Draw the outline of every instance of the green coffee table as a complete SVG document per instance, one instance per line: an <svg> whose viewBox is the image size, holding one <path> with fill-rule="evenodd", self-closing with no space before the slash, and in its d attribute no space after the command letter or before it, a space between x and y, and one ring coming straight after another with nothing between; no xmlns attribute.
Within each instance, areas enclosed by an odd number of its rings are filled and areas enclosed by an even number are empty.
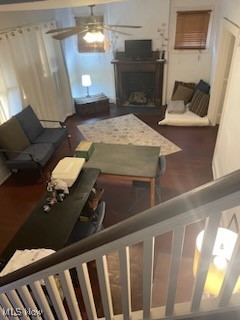
<svg viewBox="0 0 240 320"><path fill-rule="evenodd" d="M90 158L83 166L87 168L99 168L102 176L119 179L143 181L147 181L150 182L150 201L151 207L155 205L155 180L158 168L158 164L160 147L144 146L124 145L116 144L94 143L94 151Z"/></svg>

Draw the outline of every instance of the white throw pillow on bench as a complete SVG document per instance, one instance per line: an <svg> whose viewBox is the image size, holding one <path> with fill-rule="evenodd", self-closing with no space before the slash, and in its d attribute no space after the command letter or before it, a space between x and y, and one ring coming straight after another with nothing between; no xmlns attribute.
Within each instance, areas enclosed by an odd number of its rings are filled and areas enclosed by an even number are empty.
<svg viewBox="0 0 240 320"><path fill-rule="evenodd" d="M183 100L174 100L176 101L170 100L169 105L168 103L167 111L168 113L177 114L181 114L186 112L186 107Z"/></svg>
<svg viewBox="0 0 240 320"><path fill-rule="evenodd" d="M52 172L52 178L55 179L60 179L66 182L68 187L71 187L76 180L85 162L85 159L83 158L66 157L59 161L57 165Z"/></svg>

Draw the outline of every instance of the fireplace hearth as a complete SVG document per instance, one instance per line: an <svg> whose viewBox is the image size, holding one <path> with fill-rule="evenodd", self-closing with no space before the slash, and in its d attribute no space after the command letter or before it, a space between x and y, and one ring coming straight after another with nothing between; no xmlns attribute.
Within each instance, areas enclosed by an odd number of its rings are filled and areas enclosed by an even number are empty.
<svg viewBox="0 0 240 320"><path fill-rule="evenodd" d="M165 61L163 60L158 60L153 58L148 60L139 60L141 61L127 60L124 56L122 52L118 60L113 60L115 76L116 98L117 106L135 105L148 106L153 106L160 107L162 104L162 97L163 75L163 68Z"/></svg>

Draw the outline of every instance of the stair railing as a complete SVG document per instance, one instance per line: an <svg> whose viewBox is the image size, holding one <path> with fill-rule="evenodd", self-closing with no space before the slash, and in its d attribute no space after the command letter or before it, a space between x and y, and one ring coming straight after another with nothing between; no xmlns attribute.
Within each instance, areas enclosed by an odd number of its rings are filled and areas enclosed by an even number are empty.
<svg viewBox="0 0 240 320"><path fill-rule="evenodd" d="M28 319L35 316L39 319L154 319L185 319L207 314L226 312L240 308L239 293L232 294L234 287L239 276L240 248L238 238L221 291L218 297L206 297L204 287L209 267L216 234L221 222L222 213L229 209L235 208L240 205L240 170L239 170L134 216L81 241L63 249L41 260L5 276L0 279L0 319ZM185 257L184 249L188 236L189 225L201 225L205 230L205 234L198 267L196 277L193 277L192 270L187 274L188 278L192 279L191 294L188 299L182 300L178 298L179 288L179 279L182 274L181 265ZM157 277L162 268L158 257L168 257L168 277L161 282ZM159 250L159 241L161 246L161 240L169 243L169 251L164 253ZM153 299L154 290L157 297L164 290L165 296L159 304ZM194 249L191 257L186 257L192 267ZM116 280L120 282L116 290Z"/></svg>

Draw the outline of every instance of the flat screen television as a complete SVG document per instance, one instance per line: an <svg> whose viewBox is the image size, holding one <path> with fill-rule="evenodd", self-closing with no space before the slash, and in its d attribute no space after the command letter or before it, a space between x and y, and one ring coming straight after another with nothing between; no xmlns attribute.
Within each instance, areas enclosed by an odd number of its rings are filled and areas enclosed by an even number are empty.
<svg viewBox="0 0 240 320"><path fill-rule="evenodd" d="M152 40L150 39L146 40L125 40L125 54L129 59L136 60L141 60L143 59L152 57Z"/></svg>

